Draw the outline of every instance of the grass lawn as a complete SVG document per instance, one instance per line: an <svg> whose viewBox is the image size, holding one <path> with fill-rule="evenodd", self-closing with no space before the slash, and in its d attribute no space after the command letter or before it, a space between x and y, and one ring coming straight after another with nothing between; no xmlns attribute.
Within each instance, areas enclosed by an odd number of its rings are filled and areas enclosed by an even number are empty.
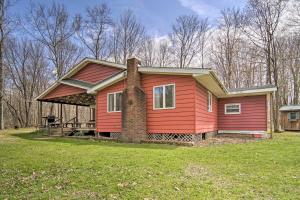
<svg viewBox="0 0 300 200"><path fill-rule="evenodd" d="M300 199L300 133L287 132L275 135L273 140L267 140L238 144L217 145L205 147L181 147L169 145L147 144L128 144L112 142L43 137L40 133L33 133L30 129L0 132L0 199L146 199L260 199Z"/></svg>

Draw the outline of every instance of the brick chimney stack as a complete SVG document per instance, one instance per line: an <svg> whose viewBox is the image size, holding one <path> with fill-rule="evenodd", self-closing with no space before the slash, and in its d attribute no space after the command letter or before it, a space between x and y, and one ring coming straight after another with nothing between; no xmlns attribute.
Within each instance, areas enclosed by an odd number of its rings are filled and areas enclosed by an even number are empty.
<svg viewBox="0 0 300 200"><path fill-rule="evenodd" d="M141 62L136 58L131 58L127 60L127 86L125 90L124 88L122 99L122 129L121 140L125 142L132 142L136 143L142 140L146 139L146 97L144 92L141 88L141 75L138 71L138 68Z"/></svg>

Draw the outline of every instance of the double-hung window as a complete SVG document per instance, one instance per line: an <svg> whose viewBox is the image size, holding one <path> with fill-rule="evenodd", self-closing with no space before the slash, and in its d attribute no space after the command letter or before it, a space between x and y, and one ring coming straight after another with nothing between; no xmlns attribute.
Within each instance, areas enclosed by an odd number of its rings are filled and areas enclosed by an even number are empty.
<svg viewBox="0 0 300 200"><path fill-rule="evenodd" d="M241 104L239 103L233 103L231 104L225 104L225 114L240 114L241 112Z"/></svg>
<svg viewBox="0 0 300 200"><path fill-rule="evenodd" d="M107 96L107 100L108 102L107 107L107 111L110 112L119 112L121 111L122 103L122 92L116 92L112 93L108 93Z"/></svg>
<svg viewBox="0 0 300 200"><path fill-rule="evenodd" d="M212 93L208 91L207 100L207 102L208 112L212 112Z"/></svg>
<svg viewBox="0 0 300 200"><path fill-rule="evenodd" d="M170 109L175 108L175 84L170 84L166 85L156 86L153 88L153 108L156 109Z"/></svg>

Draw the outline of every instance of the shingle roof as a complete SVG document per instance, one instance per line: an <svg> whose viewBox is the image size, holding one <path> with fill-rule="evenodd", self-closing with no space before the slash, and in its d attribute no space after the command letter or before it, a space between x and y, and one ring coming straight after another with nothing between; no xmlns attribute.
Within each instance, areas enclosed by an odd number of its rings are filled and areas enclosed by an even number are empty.
<svg viewBox="0 0 300 200"><path fill-rule="evenodd" d="M281 111L293 111L300 110L300 105L285 105L287 106L283 106L278 110Z"/></svg>

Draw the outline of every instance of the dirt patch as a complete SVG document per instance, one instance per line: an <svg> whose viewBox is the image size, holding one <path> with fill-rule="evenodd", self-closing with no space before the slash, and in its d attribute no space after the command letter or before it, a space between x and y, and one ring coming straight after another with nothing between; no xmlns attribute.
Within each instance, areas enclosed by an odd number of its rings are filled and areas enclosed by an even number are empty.
<svg viewBox="0 0 300 200"><path fill-rule="evenodd" d="M205 167L199 165L193 164L191 164L187 166L185 170L185 175L187 176L191 176L193 177L198 176L205 177L210 175L211 174L209 169Z"/></svg>

